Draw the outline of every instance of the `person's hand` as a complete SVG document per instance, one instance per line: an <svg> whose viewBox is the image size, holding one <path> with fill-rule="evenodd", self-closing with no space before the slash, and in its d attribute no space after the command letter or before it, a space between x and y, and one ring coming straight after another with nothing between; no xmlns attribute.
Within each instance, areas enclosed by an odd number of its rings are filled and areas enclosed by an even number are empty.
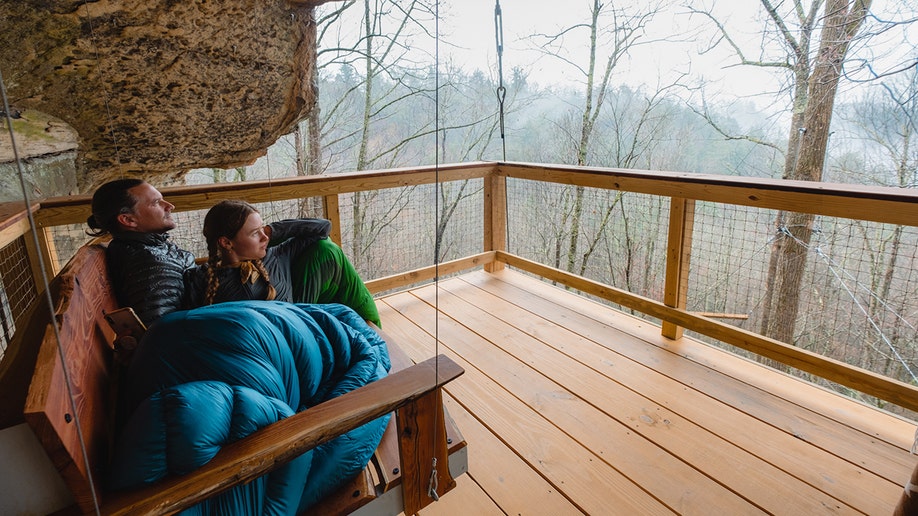
<svg viewBox="0 0 918 516"><path fill-rule="evenodd" d="M265 234L268 238L270 240L272 236L272 229L271 225L265 225L263 229L263 230Z"/></svg>

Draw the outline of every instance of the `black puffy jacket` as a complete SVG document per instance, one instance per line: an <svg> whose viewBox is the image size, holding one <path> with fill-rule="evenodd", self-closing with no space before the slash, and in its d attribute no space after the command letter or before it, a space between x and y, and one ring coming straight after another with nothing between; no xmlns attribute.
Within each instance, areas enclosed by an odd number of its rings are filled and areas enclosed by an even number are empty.
<svg viewBox="0 0 918 516"><path fill-rule="evenodd" d="M169 239L167 234L127 232L114 234L107 250L107 262L114 292L121 306L133 308L139 317L148 327L165 314L178 310L181 306L184 292L183 274L185 270L195 266L194 257L190 252L180 248Z"/></svg>

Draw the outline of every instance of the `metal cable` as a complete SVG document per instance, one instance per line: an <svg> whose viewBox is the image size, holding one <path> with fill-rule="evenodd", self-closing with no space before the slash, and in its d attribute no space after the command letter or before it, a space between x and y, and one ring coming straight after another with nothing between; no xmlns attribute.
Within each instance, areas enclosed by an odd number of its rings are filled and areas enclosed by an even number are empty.
<svg viewBox="0 0 918 516"><path fill-rule="evenodd" d="M60 360L65 383L67 388L69 402L79 441L80 448L92 496L93 507L97 516L100 514L99 503L97 499L94 479L90 465L84 437L78 414L69 368L61 342L60 333L54 313L54 305L50 291L47 268L42 253L37 253L38 265L41 272L44 289L45 300L47 304ZM2 72L0 72L0 93L2 97L4 113L7 121L14 158L16 164L26 212L28 218L34 245L36 249L41 249L36 229L36 225L31 208L21 160L18 152L9 103Z"/></svg>

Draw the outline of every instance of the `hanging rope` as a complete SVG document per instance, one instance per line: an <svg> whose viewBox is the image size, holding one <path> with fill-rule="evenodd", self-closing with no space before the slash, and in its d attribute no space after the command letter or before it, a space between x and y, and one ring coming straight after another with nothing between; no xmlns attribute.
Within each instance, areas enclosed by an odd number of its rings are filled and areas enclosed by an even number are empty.
<svg viewBox="0 0 918 516"><path fill-rule="evenodd" d="M96 515L100 514L99 504L96 495L96 489L81 424L80 423L68 364L62 348L58 324L51 324L57 345L69 401L70 408L78 437L83 462L91 492L93 505ZM3 109L8 127L14 161L16 165L27 216L34 246L37 250L41 248L36 230L37 226L33 216L21 160L18 151L13 125L11 112L2 72L0 72L0 97L2 95ZM56 321L48 278L48 272L42 253L37 253L38 265L41 272L44 289L44 295L48 308L51 322Z"/></svg>
<svg viewBox="0 0 918 516"><path fill-rule="evenodd" d="M435 4L435 90L434 94L435 104L435 161L434 208L435 212L434 225L435 236L434 257L435 276L434 280L435 288L435 298L434 302L435 312L434 329L435 357L439 356L439 263L440 259L439 240L437 233L439 226L438 219L440 215L439 197L440 181L439 174L440 158L440 138L439 93L440 88L439 81L439 44L440 40L439 31L439 0ZM427 493L434 501L438 501L437 457L432 458L431 474L429 479ZM434 367L435 383L439 390L439 361L437 360ZM437 447L437 431L431 432L432 448L436 454ZM437 410L435 416L434 429L438 428L440 424L441 411Z"/></svg>
<svg viewBox="0 0 918 516"><path fill-rule="evenodd" d="M437 492L438 485L437 470L437 459L435 456L432 460L432 468L430 477L429 482L428 491L428 495L435 501L439 501L439 496Z"/></svg>

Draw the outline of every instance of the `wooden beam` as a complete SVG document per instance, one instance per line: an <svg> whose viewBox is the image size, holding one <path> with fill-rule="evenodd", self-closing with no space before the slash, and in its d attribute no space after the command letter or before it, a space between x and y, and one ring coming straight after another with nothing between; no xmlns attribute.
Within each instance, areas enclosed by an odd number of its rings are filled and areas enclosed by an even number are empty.
<svg viewBox="0 0 918 516"><path fill-rule="evenodd" d="M686 308L694 216L695 201L690 199L672 198L670 207L669 228L666 262L664 297L663 301L666 306L682 309ZM684 328L663 320L662 333L665 337L675 340L681 338Z"/></svg>
<svg viewBox="0 0 918 516"><path fill-rule="evenodd" d="M337 194L332 195L327 195L323 197L323 206L325 217L332 222L332 226L329 237L332 241L340 245L342 244L341 221L340 214L339 199Z"/></svg>
<svg viewBox="0 0 918 516"><path fill-rule="evenodd" d="M497 173L511 177L547 182L642 193L661 196L682 198L789 211L913 226L918 218L918 193L913 189L747 177L607 168L549 166L520 163L501 163Z"/></svg>
<svg viewBox="0 0 918 516"><path fill-rule="evenodd" d="M449 472L445 424L441 391L437 389L422 397L415 403L406 405L397 411L397 422L398 428L404 510L405 515L414 515L454 487L455 483ZM436 499L430 495L432 490L435 494Z"/></svg>
<svg viewBox="0 0 918 516"><path fill-rule="evenodd" d="M277 178L269 180L158 188L167 200L176 206L176 212L208 209L219 201L227 199L244 199L251 203L257 203L334 195L345 193L393 188L435 183L438 179L443 182L487 177L495 167L495 163L477 162L464 164L384 170L369 172L358 172ZM41 226L50 226L68 224L84 224L90 214L91 195L50 198L42 201L36 215L36 223Z"/></svg>
<svg viewBox="0 0 918 516"><path fill-rule="evenodd" d="M475 268L495 261L495 252L491 251L434 265L365 282L369 291L374 294L423 282L433 280L437 277Z"/></svg>
<svg viewBox="0 0 918 516"><path fill-rule="evenodd" d="M494 175L490 175L484 178L484 204L483 250L488 251L507 251L507 199L506 178ZM492 262L485 265L486 272L495 272L503 268L503 264L499 262Z"/></svg>

